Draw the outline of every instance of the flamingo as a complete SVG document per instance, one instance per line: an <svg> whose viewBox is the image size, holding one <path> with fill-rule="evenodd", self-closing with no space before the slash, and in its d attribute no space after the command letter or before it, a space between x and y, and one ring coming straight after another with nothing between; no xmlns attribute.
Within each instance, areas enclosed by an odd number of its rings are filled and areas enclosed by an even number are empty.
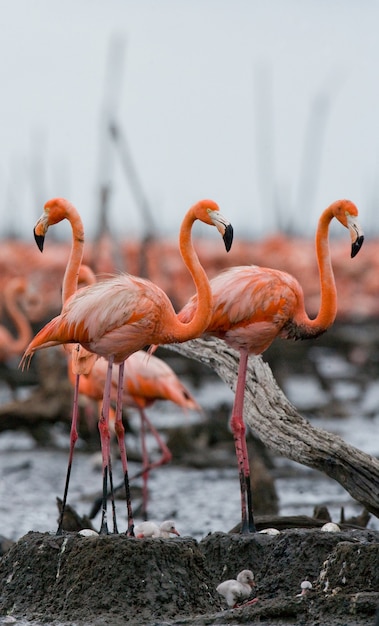
<svg viewBox="0 0 379 626"><path fill-rule="evenodd" d="M242 601L248 598L251 594L252 590L255 586L254 575L252 571L247 569L242 571L238 574L236 579L231 579L224 581L218 585L216 589L218 593L224 597L227 603L230 608L237 608ZM249 604L255 603L258 598L254 598Z"/></svg>
<svg viewBox="0 0 379 626"><path fill-rule="evenodd" d="M314 338L325 332L335 320L337 309L337 293L330 256L328 237L330 223L334 217L350 231L352 245L351 258L357 255L363 243L364 237L357 218L358 214L357 208L350 200L340 200L331 204L320 216L316 233L316 253L319 271L321 294L320 309L315 319L310 319L305 310L303 290L298 281L290 274L274 269L255 266L242 266L229 268L210 281L213 300L212 317L204 334L219 337L239 352L239 367L231 423L238 463L241 495L241 533L255 532L250 481L250 473L243 416L244 393L248 360L249 354L261 354L268 348L276 337L299 340ZM183 322L190 320L197 306L197 298L195 294L179 313L179 319Z"/></svg>
<svg viewBox="0 0 379 626"><path fill-rule="evenodd" d="M131 355L125 362L124 371L124 386L122 396L123 405L138 409L141 422L141 436L143 467L142 473L143 485L142 514L146 519L148 494L147 489L148 475L151 469L170 462L172 454L154 426L146 415L145 408L149 407L157 400L169 400L186 410L190 409L201 411L200 407L190 393L180 381L170 366L160 359L141 350ZM106 379L107 367L107 361L101 356L95 363L92 359L97 357L78 344L70 350L68 360L68 376L77 394L85 395L101 404ZM145 426L147 426L155 438L162 452L162 457L153 463L149 462L145 439ZM96 278L91 268L85 264L81 264L77 280L78 284L90 285L96 283ZM65 493L67 500L68 485L70 476L73 448L78 437L77 430L77 420L72 419L70 457L66 482ZM113 368L111 386L111 400L115 403L117 396L118 372ZM58 529L62 528L63 518L60 514ZM114 412L110 406L110 415L114 422ZM62 509L65 505L66 501L62 500ZM76 391L78 380L80 385Z"/></svg>
<svg viewBox="0 0 379 626"><path fill-rule="evenodd" d="M222 236L227 252L231 247L233 231L231 224L222 215L217 204L211 200L201 200L190 208L185 215L180 229L179 244L181 255L194 280L198 296L198 306L191 321L184 323L180 321L166 293L148 280L125 274L80 289L65 302L61 313L44 326L30 343L24 354L20 364L23 368L35 351L45 347L69 343L80 343L84 348L108 361L107 379L104 390L102 414L99 423L103 465L103 503L101 533L108 533L106 508L108 472L110 468L109 431L109 415L111 380L113 363L119 363L118 397L115 428L121 453L128 511L128 534L133 536L133 517L131 505L123 427L121 417L121 400L123 385L124 360L131 354L148 345L182 342L200 336L208 325L211 317L212 296L208 279L192 244L191 233L194 222L199 220L218 229Z"/></svg>
<svg viewBox="0 0 379 626"><path fill-rule="evenodd" d="M143 468L141 473L143 480L143 516L146 516L147 500L147 481L150 470L169 462L172 457L171 452L146 414L145 409L150 406L157 400L169 400L185 410L202 410L193 397L176 375L170 366L159 358L140 350L130 355L125 362L122 401L123 405L138 409L140 415ZM79 388L79 393L101 403L107 372L107 361L101 356L94 364L90 372L80 377ZM145 425L147 426L155 438L162 452L161 458L150 464L145 441ZM115 403L117 396L118 373L113 367L111 385L111 400ZM68 372L71 383L75 384L75 376L69 364Z"/></svg>
<svg viewBox="0 0 379 626"><path fill-rule="evenodd" d="M166 520L159 525L159 527L156 523L149 521L145 521L139 524L135 528L135 536L138 538L154 538L158 537L165 538L169 538L171 534L175 535L180 536L180 533L176 530L175 524L173 520Z"/></svg>
<svg viewBox="0 0 379 626"><path fill-rule="evenodd" d="M8 280L3 291L5 308L10 320L14 325L18 335L15 338L4 325L0 325L0 362L4 362L15 356L22 354L28 344L31 340L33 335L31 326L28 319L18 304L18 298L27 290L27 283L24 277L17 277Z"/></svg>
<svg viewBox="0 0 379 626"><path fill-rule="evenodd" d="M57 224L64 220L68 220L71 226L72 234L72 241L70 253L64 275L62 286L62 307L69 298L77 291L79 279L87 284L95 282L94 274L88 267L81 264L84 252L84 228L80 215L74 205L66 199L57 197L51 199L45 203L43 212L34 227L34 237L39 249L43 252L46 234L50 226ZM72 353L71 366L75 376L74 389L74 397L71 424L70 439L70 448L63 499L58 524L57 534L61 535L66 504L75 444L78 438L77 426L78 416L78 399L80 374L85 374L90 372L93 364L97 357L93 354L85 351L79 347L75 348L70 347L68 350Z"/></svg>
<svg viewBox="0 0 379 626"><path fill-rule="evenodd" d="M143 483L142 492L142 515L146 520L147 514L148 486L148 478L149 472L159 466L169 463L172 457L171 452L146 414L145 409L150 406L157 400L169 400L186 410L194 410L201 411L201 408L167 363L156 357L141 350L134 353L125 361L124 370L124 386L122 394L122 405L138 409L140 415L143 470L134 477L142 476ZM68 373L69 379L75 390L78 379L77 373L81 374L77 393L91 398L101 404L106 379L107 367L107 361L101 356L94 364L90 358L95 356L78 344L71 350L72 364L68 358ZM145 440L146 426L150 430L162 452L161 458L150 464ZM78 284L90 285L96 283L96 278L91 268L84 264L80 265L78 279ZM111 386L111 401L116 402L117 393L118 373L113 368ZM64 491L67 497L69 474ZM110 416L114 422L114 412L110 406ZM91 513L95 516L97 505L97 500ZM78 436L75 421L75 434L74 445ZM64 518L60 515L60 529ZM88 356L90 360L90 367L88 367ZM72 451L69 456L72 460Z"/></svg>

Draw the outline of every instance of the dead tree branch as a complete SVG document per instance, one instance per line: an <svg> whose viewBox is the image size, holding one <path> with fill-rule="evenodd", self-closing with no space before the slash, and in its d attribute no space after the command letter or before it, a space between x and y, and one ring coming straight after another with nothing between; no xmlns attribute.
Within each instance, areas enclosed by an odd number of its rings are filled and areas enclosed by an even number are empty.
<svg viewBox="0 0 379 626"><path fill-rule="evenodd" d="M245 395L245 421L252 430L270 450L299 463L323 472L335 480L356 500L375 516L379 518L379 460L346 443L343 439L336 435L311 425L292 405L278 386L268 365L259 357L250 356ZM209 366L234 390L237 378L238 353L219 340L213 338L193 340L184 344L165 345L185 356L195 359Z"/></svg>

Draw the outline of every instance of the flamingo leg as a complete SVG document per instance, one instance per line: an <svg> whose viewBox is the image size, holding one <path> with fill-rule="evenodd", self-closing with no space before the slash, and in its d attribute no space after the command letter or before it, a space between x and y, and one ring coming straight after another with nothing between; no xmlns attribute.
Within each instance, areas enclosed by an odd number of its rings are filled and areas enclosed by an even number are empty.
<svg viewBox="0 0 379 626"><path fill-rule="evenodd" d="M244 396L248 358L248 351L241 349L240 356L237 383L235 397L230 424L233 434L239 472L241 496L241 533L256 532L253 516L253 511L251 490L250 471L246 439L246 429L243 417Z"/></svg>
<svg viewBox="0 0 379 626"><path fill-rule="evenodd" d="M114 491L113 477L112 466L111 454L109 452L109 476L110 490L112 510L112 514L113 532L118 535L118 531L116 515L116 509ZM110 408L110 412L114 411L113 410L111 406Z"/></svg>
<svg viewBox="0 0 379 626"><path fill-rule="evenodd" d="M146 424L156 440L162 452L161 458L152 463L149 462L146 450L146 457L144 462L144 446L147 447L143 439L142 441L142 456L143 460L142 465L142 470L138 471L129 479L129 483L139 477L147 475L147 473L159 466L169 463L173 457L171 452L142 408L140 408L141 422L141 435L145 424ZM91 520L97 513L101 505L100 500L96 500L90 513ZM124 482L114 488L117 490L123 486Z"/></svg>
<svg viewBox="0 0 379 626"><path fill-rule="evenodd" d="M58 522L57 535L61 535L63 530L63 522L68 493L71 471L74 449L78 436L77 428L78 416L79 381L80 376L77 373L75 380L74 392L73 409L70 434L70 445L68 465L67 467L66 478L61 510Z"/></svg>
<svg viewBox="0 0 379 626"><path fill-rule="evenodd" d="M146 471L150 471L155 468L170 462L172 458L172 454L166 444L161 437L149 418L147 416L145 412L142 408L140 408L141 420L141 425L143 420L156 440L162 452L161 458L154 462L150 463L143 467L143 469L132 476L130 480L135 479L143 475Z"/></svg>
<svg viewBox="0 0 379 626"><path fill-rule="evenodd" d="M149 460L149 459L146 441L146 423L144 414L143 409L140 409L141 427L140 435L141 435L142 464L142 479L143 483L142 488L142 516L144 520L148 520L147 513L148 491Z"/></svg>
<svg viewBox="0 0 379 626"><path fill-rule="evenodd" d="M108 362L107 374L103 397L103 403L99 423L99 429L101 445L102 455L103 483L102 506L102 515L100 531L101 534L108 534L107 513L107 495L108 475L111 470L110 467L110 439L109 420L110 402L111 384L113 361L113 357L111 357Z"/></svg>
<svg viewBox="0 0 379 626"><path fill-rule="evenodd" d="M148 488L147 487L149 474L151 470L170 462L172 458L172 454L154 426L147 416L143 408L139 407L141 422L141 438L142 460L142 470L133 475L132 480L142 476L143 481L142 496L142 515L145 520L147 519ZM162 452L161 458L156 461L151 463L149 459L146 443L146 426L147 426L157 442Z"/></svg>
<svg viewBox="0 0 379 626"><path fill-rule="evenodd" d="M122 397L123 389L124 367L124 361L119 366L119 374L117 396L116 414L115 425L115 430L118 441L124 477L128 523L127 536L134 536L134 523L131 499L126 449L125 444L125 430L122 421Z"/></svg>

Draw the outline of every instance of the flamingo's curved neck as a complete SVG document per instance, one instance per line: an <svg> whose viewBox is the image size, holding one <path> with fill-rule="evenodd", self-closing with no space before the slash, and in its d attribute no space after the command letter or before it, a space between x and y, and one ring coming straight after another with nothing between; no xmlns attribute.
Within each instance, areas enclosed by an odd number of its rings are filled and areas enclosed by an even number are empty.
<svg viewBox="0 0 379 626"><path fill-rule="evenodd" d="M32 330L29 321L17 304L17 296L19 292L19 288L15 287L4 292L4 297L5 307L17 331L17 336L12 343L12 351L16 354L23 351L32 338Z"/></svg>
<svg viewBox="0 0 379 626"><path fill-rule="evenodd" d="M67 218L71 224L72 232L72 242L70 254L64 276L62 288L62 305L66 302L68 298L74 294L77 290L79 273L84 251L84 230L81 218L74 206L70 204L67 211Z"/></svg>
<svg viewBox="0 0 379 626"><path fill-rule="evenodd" d="M316 235L316 252L319 271L320 285L320 306L319 311L315 319L307 319L307 326L311 329L318 329L321 331L325 330L334 322L337 312L337 293L330 255L329 244L329 229L330 223L333 218L333 204L321 214L318 224Z"/></svg>
<svg viewBox="0 0 379 626"><path fill-rule="evenodd" d="M181 323L176 315L175 341L183 342L200 336L209 324L211 319L212 311L212 295L210 285L205 271L201 265L192 242L191 234L193 223L197 219L192 208L186 214L181 226L179 238L179 249L184 262L190 272L196 287L197 297L197 309L191 321L187 323Z"/></svg>

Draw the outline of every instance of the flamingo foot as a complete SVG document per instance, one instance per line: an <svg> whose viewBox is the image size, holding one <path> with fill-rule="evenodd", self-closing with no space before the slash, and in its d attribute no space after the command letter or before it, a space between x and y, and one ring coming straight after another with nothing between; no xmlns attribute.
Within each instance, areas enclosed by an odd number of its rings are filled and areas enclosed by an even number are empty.
<svg viewBox="0 0 379 626"><path fill-rule="evenodd" d="M103 473L103 487L102 508L102 512L101 525L100 529L99 534L109 534L108 526L107 521L107 481L108 467L106 466Z"/></svg>
<svg viewBox="0 0 379 626"><path fill-rule="evenodd" d="M252 533L256 533L257 531L254 521L253 511L252 494L250 477L250 473L249 475L245 476L246 492L247 501L248 521L248 532Z"/></svg>
<svg viewBox="0 0 379 626"><path fill-rule="evenodd" d="M256 597L251 600L241 603L237 603L233 606L233 610L235 608L241 608L250 605L252 605L258 602L259 598Z"/></svg>
<svg viewBox="0 0 379 626"><path fill-rule="evenodd" d="M253 533L257 532L254 522L253 515L252 496L250 480L250 475L245 475L243 471L240 471L240 475L241 507L241 521L240 534L246 534Z"/></svg>

